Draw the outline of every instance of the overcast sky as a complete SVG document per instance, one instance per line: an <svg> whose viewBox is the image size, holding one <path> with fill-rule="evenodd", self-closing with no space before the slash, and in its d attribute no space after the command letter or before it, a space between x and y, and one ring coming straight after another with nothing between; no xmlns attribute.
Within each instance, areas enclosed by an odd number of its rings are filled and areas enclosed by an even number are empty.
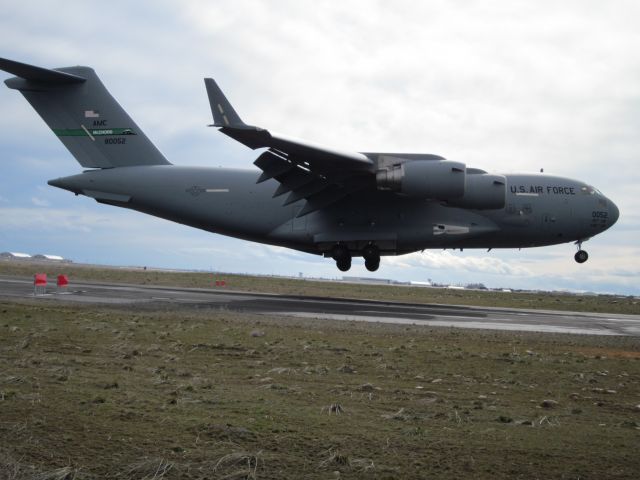
<svg viewBox="0 0 640 480"><path fill-rule="evenodd" d="M452 252L433 251L383 259L380 271L371 275L357 259L349 275L462 284L481 281L489 286L567 289L640 294L640 215L636 209L640 180L640 2L634 1L371 1L206 1L170 2L4 2L0 19L0 56L51 68L80 64L92 66L125 109L173 164L251 168L256 153L213 130L202 77L214 76L245 121L282 133L343 150L429 152L494 172L545 172L576 178L596 186L621 208L620 221L610 230L584 244L591 257L586 264L574 263L574 244L532 249ZM233 272L339 277L332 260L210 234L106 205L46 185L47 180L80 172L80 167L20 94L1 86L0 97L0 251L59 254L78 262L210 269Z"/></svg>

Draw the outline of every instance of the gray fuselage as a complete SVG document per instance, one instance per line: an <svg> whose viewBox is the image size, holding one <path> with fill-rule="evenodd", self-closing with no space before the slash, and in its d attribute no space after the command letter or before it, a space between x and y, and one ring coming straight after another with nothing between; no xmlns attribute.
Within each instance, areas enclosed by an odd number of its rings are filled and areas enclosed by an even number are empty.
<svg viewBox="0 0 640 480"><path fill-rule="evenodd" d="M507 174L505 207L497 210L479 210L451 207L440 201L411 199L397 193L365 189L326 208L297 218L304 201L284 206L281 197L272 197L279 183L274 180L256 184L260 172L253 170L162 165L121 167L92 171L50 181L51 185L94 198L100 202L128 208L204 230L247 240L287 247L310 253L330 255L331 248L339 242L347 246L355 257L367 243L376 243L382 255L393 255L434 248L515 248L540 246L585 240L605 230L615 223L619 214L616 205L595 189L580 181L542 174Z"/></svg>

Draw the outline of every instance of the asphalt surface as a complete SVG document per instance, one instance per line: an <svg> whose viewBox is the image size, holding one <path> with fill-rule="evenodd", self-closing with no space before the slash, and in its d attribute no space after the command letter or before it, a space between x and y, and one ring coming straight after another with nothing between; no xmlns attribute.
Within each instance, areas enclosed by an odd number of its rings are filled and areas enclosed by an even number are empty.
<svg viewBox="0 0 640 480"><path fill-rule="evenodd" d="M192 305L241 312L309 318L466 328L602 335L621 335L640 336L640 315L600 314L491 308L466 306L412 304L376 301L277 295L229 291L224 287L215 290L82 282L70 285L64 293L57 293L55 287L48 287L46 293L35 297L39 299L54 299L61 302L76 302L92 304L153 305L171 305L175 307ZM0 276L0 298L34 298L32 279Z"/></svg>

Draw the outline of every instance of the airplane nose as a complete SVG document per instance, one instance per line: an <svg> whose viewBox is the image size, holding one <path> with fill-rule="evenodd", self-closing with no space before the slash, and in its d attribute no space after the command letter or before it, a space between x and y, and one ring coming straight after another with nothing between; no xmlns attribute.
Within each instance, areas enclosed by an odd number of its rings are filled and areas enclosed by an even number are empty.
<svg viewBox="0 0 640 480"><path fill-rule="evenodd" d="M610 225L613 226L617 221L619 217L619 210L617 206L611 201L609 201L609 213Z"/></svg>

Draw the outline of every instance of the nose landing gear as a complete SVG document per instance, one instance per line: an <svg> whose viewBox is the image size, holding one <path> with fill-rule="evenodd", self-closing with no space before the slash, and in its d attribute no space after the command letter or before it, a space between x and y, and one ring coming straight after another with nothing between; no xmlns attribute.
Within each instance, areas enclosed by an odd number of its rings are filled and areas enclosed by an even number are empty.
<svg viewBox="0 0 640 480"><path fill-rule="evenodd" d="M583 250L582 249L582 241L577 241L576 243L578 247L578 250L575 255L574 258L577 263L581 264L587 261L589 257L587 252Z"/></svg>
<svg viewBox="0 0 640 480"><path fill-rule="evenodd" d="M585 250L580 250L575 254L574 258L576 262L581 264L582 263L586 262L588 259L588 254Z"/></svg>

